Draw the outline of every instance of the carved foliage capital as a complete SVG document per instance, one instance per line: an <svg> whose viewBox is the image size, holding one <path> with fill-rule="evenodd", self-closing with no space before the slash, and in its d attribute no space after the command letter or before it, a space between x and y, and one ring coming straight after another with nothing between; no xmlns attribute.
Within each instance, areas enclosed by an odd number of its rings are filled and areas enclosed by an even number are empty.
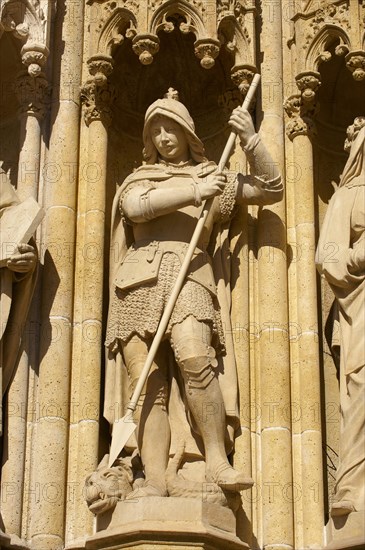
<svg viewBox="0 0 365 550"><path fill-rule="evenodd" d="M95 79L90 79L81 87L81 99L85 107L84 117L85 115L85 121L88 127L93 121L102 121L106 127L110 126L112 121L112 111L111 107L115 99L115 90L109 82L104 86L101 87L96 84Z"/></svg>
<svg viewBox="0 0 365 550"><path fill-rule="evenodd" d="M286 127L286 132L290 140L293 141L295 137L301 135L308 136L312 136L316 134L316 130L314 122L309 118L303 117L296 117L289 121Z"/></svg>
<svg viewBox="0 0 365 550"><path fill-rule="evenodd" d="M307 71L301 73L296 76L296 83L300 93L290 96L284 103L284 108L290 120L289 121L286 129L288 137L292 140L299 135L306 135L310 137L316 134L316 129L314 119L319 110L319 104L316 98L316 94L321 84L320 73L313 71Z"/></svg>
<svg viewBox="0 0 365 550"><path fill-rule="evenodd" d="M42 70L46 64L49 53L48 47L38 44L32 43L28 43L24 45L21 51L22 58L22 62L27 68L28 72L30 76L35 77L39 76L42 72Z"/></svg>
<svg viewBox="0 0 365 550"><path fill-rule="evenodd" d="M140 62L145 65L150 65L153 61L153 57L159 50L159 40L157 36L150 34L144 34L135 36L132 43L132 49L139 57Z"/></svg>
<svg viewBox="0 0 365 550"><path fill-rule="evenodd" d="M245 97L247 93L252 81L255 74L257 72L255 67L246 65L238 65L233 67L231 73L231 77L233 82L238 88L241 94Z"/></svg>
<svg viewBox="0 0 365 550"><path fill-rule="evenodd" d="M20 106L19 112L20 116L29 115L36 116L40 121L44 117L49 106L50 102L51 87L43 73L38 74L37 77L31 76L26 70L17 77L15 84L15 90Z"/></svg>
<svg viewBox="0 0 365 550"><path fill-rule="evenodd" d="M284 109L287 115L291 118L295 117L300 116L300 112L302 103L300 94L294 94L290 96L284 101Z"/></svg>
<svg viewBox="0 0 365 550"><path fill-rule="evenodd" d="M102 121L105 126L109 126L112 121L112 105L115 99L116 95L115 89L109 81L108 78L111 74L113 70L112 58L101 56L95 56L89 59L88 64L89 72L92 78L88 79L81 89L81 99L85 107L85 121L88 127L94 121Z"/></svg>
<svg viewBox="0 0 365 550"><path fill-rule="evenodd" d="M303 102L302 95L300 94L294 94L285 100L284 107L286 113L290 119L286 127L286 132L289 138L293 141L296 136L305 135L310 137L316 134L316 129L313 117L317 111L317 107L314 103L310 104Z"/></svg>
<svg viewBox="0 0 365 550"><path fill-rule="evenodd" d="M113 70L113 63L112 59L107 56L94 56L89 59L88 63L88 67L90 75L94 77L94 79L98 86L102 87L102 86L106 85L108 77L112 74Z"/></svg>
<svg viewBox="0 0 365 550"><path fill-rule="evenodd" d="M201 60L200 63L203 68L208 69L212 68L214 66L216 57L218 56L220 49L220 42L217 40L206 38L208 39L202 39L195 42L194 47L195 55Z"/></svg>
<svg viewBox="0 0 365 550"><path fill-rule="evenodd" d="M360 81L364 80L365 76L365 51L360 50L354 51L347 54L345 58L347 67L351 72L353 77L356 81Z"/></svg>
<svg viewBox="0 0 365 550"><path fill-rule="evenodd" d="M320 78L320 74L316 72L309 72L301 73L296 77L296 83L301 93L302 101L305 103L310 103L314 101L316 96L316 93L319 88L321 84Z"/></svg>

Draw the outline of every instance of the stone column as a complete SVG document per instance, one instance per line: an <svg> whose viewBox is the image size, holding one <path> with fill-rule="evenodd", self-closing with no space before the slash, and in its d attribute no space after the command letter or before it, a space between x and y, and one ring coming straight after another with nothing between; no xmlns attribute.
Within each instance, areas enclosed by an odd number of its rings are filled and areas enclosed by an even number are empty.
<svg viewBox="0 0 365 550"><path fill-rule="evenodd" d="M40 147L42 122L49 102L50 87L44 73L33 69L29 69L20 73L16 82L16 91L20 105L19 116L20 114L20 147L17 190L19 196L22 200L32 195L36 200L38 197L38 188L40 172ZM38 65L32 64L31 66L39 67Z"/></svg>
<svg viewBox="0 0 365 550"><path fill-rule="evenodd" d="M285 109L291 119L287 126L287 135L293 143L293 155L295 171L291 180L292 189L288 201L288 208L292 211L291 222L288 232L291 247L290 290L291 316L291 364L292 378L291 382L292 404L294 483L296 530L296 546L305 548L321 547L323 543L323 527L324 521L321 418L320 367L318 333L316 269L314 260L316 244L315 236L314 171L311 137L316 130L312 118L316 114L315 93L320 84L319 77L314 74L298 75L297 84L302 93L290 97L285 103Z"/></svg>
<svg viewBox="0 0 365 550"><path fill-rule="evenodd" d="M231 240L231 252L234 259L231 277L234 284L232 291L232 310L231 308L233 339L236 358L239 390L241 427L242 434L236 441L235 447L234 464L237 469L252 477L251 416L251 402L250 349L250 314L249 293L250 289L249 278L249 261L248 210L247 205L241 205L233 220L230 228ZM244 513L240 510L237 516L237 532L241 539L250 544L252 532L252 490L242 492L242 506ZM241 105L245 97L256 71L256 67L245 65L237 65L232 68L231 78L241 93ZM247 161L237 138L236 148L230 159L230 169L236 172L247 174ZM250 108L254 109L254 103Z"/></svg>
<svg viewBox="0 0 365 550"><path fill-rule="evenodd" d="M288 550L294 547L294 527L292 485L292 460L290 378L290 359L288 337L288 300L286 246L286 218L285 199L277 204L257 209L257 262L255 319L259 336L256 348L256 406L258 405L257 433L258 481L257 494L258 534L262 533L262 539L258 541L267 550ZM262 79L261 107L263 114L260 131L264 141L284 178L285 173L283 103L282 2L262 2L262 29L260 37L260 49L263 54L263 62L260 68Z"/></svg>
<svg viewBox="0 0 365 550"><path fill-rule="evenodd" d="M42 240L42 260L43 264L41 318L40 356L38 378L35 385L33 407L37 406L35 418L32 410L28 412L29 430L32 436L29 460L31 466L24 497L27 501L28 516L24 518L27 539L34 550L60 550L64 548L65 512L67 473L67 458L69 427L70 387L73 310L77 183L80 108L79 89L81 82L83 34L84 22L84 2L66 1L58 4L53 37L53 86L49 146L42 172L44 206L46 211Z"/></svg>
<svg viewBox="0 0 365 550"><path fill-rule="evenodd" d="M7 400L7 412L6 417L7 435L4 439L4 453L5 461L2 468L2 475L3 497L1 507L2 516L7 533L22 537L21 529L24 477L27 428L26 421L28 403L29 365L35 365L37 360L37 333L36 328L39 322L37 302L34 297L24 332L23 343L23 351L18 363L14 377L8 391ZM44 47L44 53L27 51L27 55L23 57L23 63L28 64L28 70L24 70L18 77L15 86L20 106L19 112L20 118L20 146L17 191L18 195L21 200L31 197L38 199L38 192L41 146L41 129L42 121L46 112L49 86L45 76L41 71L41 65L45 64L49 51Z"/></svg>
<svg viewBox="0 0 365 550"><path fill-rule="evenodd" d="M104 347L102 339L103 298L104 286L104 255L107 155L108 138L107 129L112 119L111 107L114 97L114 91L107 78L113 70L112 58L98 55L88 60L88 66L91 77L82 87L82 97L85 107L85 122L88 128L88 150L85 162L81 162L82 175L80 179L76 277L75 286L75 327L73 353L73 363L74 367L71 386L73 409L70 428L69 485L76 488L69 506L67 527L68 537L72 540L92 534L93 518L85 504L82 491L86 476L96 469L98 461L101 365Z"/></svg>

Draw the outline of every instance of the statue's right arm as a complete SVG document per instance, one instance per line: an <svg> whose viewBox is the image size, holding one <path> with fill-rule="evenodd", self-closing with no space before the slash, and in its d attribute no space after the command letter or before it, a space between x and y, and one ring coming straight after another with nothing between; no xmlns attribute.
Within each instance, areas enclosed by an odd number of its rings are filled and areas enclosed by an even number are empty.
<svg viewBox="0 0 365 550"><path fill-rule="evenodd" d="M158 189L152 186L147 187L143 186L136 186L126 193L122 199L121 208L125 217L134 223L143 223L160 216L168 214L190 205L199 207L205 199L221 194L226 183L226 179L224 175L220 174L209 174L199 185L190 178L184 186Z"/></svg>
<svg viewBox="0 0 365 550"><path fill-rule="evenodd" d="M184 187L165 189L148 188L136 186L128 192L122 201L121 207L125 216L131 221L135 223L143 223L160 216L171 213L186 206L194 204L198 206L201 202L199 190L195 188L197 184L189 185L189 184Z"/></svg>

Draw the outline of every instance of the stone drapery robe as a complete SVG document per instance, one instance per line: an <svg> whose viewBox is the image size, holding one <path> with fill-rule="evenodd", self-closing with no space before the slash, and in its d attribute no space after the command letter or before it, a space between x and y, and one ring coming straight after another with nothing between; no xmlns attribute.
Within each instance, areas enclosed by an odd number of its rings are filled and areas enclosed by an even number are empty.
<svg viewBox="0 0 365 550"><path fill-rule="evenodd" d="M0 272L0 360L1 394L3 398L7 390L14 374L16 368L24 326L34 288L36 277L36 270L26 273L16 273L10 270L6 267L1 267ZM1 169L0 174L0 228L1 226L1 217L6 208L19 204L19 200L5 173ZM0 430L2 430L2 420L0 420Z"/></svg>
<svg viewBox="0 0 365 550"><path fill-rule="evenodd" d="M325 277L336 297L336 311L340 333L340 407L341 417L339 463L336 476L336 487L335 502L346 501L351 503L355 510L365 510L365 270L364 266L365 246L365 127L363 127L354 142L338 188L330 200L321 231L317 251L316 263L321 274Z"/></svg>

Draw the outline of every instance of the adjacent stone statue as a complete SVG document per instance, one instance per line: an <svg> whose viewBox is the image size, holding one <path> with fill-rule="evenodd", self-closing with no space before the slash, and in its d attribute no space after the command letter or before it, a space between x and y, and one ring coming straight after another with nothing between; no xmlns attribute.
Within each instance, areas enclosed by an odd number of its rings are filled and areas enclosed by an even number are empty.
<svg viewBox="0 0 365 550"><path fill-rule="evenodd" d="M317 251L317 259L318 269L328 282L335 295L335 317L338 321L340 333L340 354L340 409L341 417L339 462L336 477L335 496L331 509L331 516L347 515L353 511L362 511L365 507L365 324L365 117L358 117L349 128L345 148L350 149L350 154L340 181L339 187L330 200L321 231Z"/></svg>
<svg viewBox="0 0 365 550"><path fill-rule="evenodd" d="M0 330L0 369L2 396L3 397L13 377L18 359L21 338L35 283L37 254L35 248L32 244L20 243L15 251L0 269L0 319L1 323ZM3 170L0 170L0 227L2 223L2 217L7 209L19 204L19 200L14 189ZM0 425L0 431L3 425L1 420ZM1 227L2 232L5 227Z"/></svg>
<svg viewBox="0 0 365 550"><path fill-rule="evenodd" d="M272 204L282 199L283 189L280 176L272 159L254 129L250 114L241 108L235 110L229 123L238 134L250 165L251 175L246 176L227 171L218 174L216 163L206 160L203 144L196 134L193 120L184 105L174 96L155 101L146 111L143 135L145 163L128 177L120 187L114 200L112 222L110 304L106 339L107 353L105 415L111 424L124 414L124 409L139 377L151 343L202 209L202 201L212 199L212 206L185 282L177 300L165 336L150 373L136 412L138 427L136 442L130 438L124 454L139 455L143 474L138 474L133 484L133 490L126 498L177 495L179 485L171 480L179 467L184 480L193 480L189 487L201 492L202 483L211 483L221 491L235 492L252 487L252 479L232 467L227 457L232 452L234 439L239 427L236 366L230 329L229 225L237 204ZM176 461L168 468L169 459Z"/></svg>

